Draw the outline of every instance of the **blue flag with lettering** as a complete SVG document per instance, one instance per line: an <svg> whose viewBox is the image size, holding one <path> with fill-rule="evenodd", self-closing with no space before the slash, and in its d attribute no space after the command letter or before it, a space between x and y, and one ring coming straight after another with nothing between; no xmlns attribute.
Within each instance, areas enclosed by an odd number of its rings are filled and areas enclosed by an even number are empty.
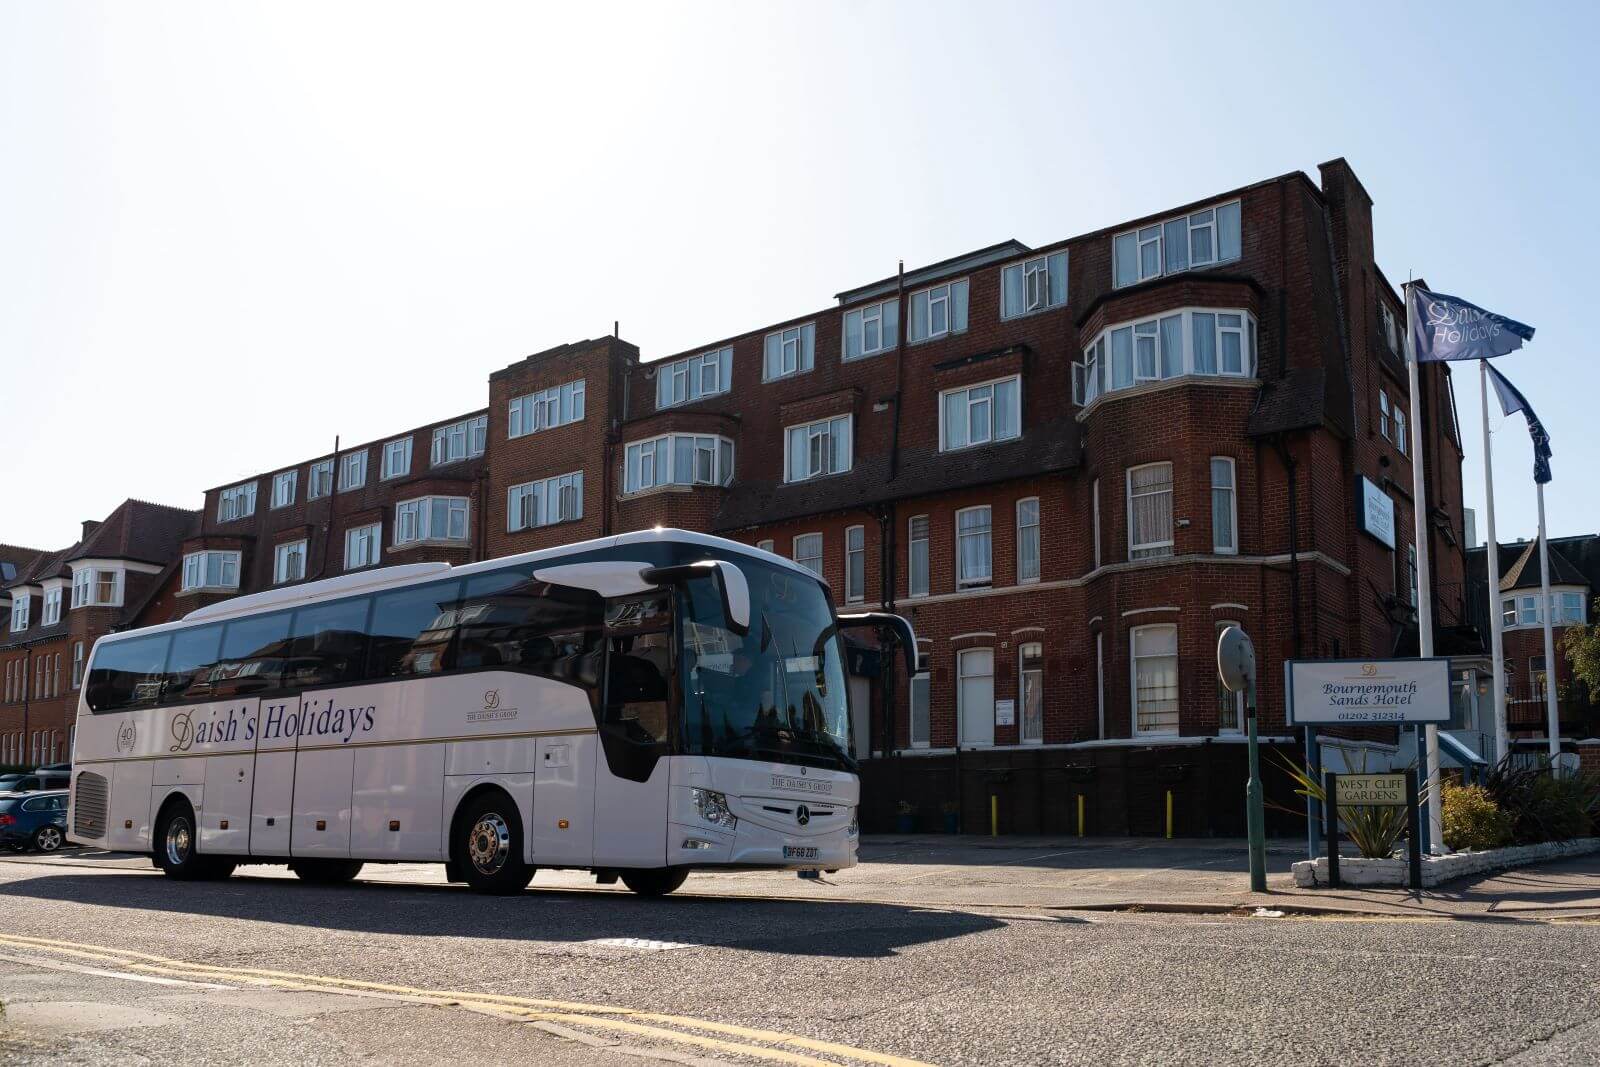
<svg viewBox="0 0 1600 1067"><path fill-rule="evenodd" d="M1487 365L1488 376L1496 392L1503 413L1508 416L1519 411L1525 416L1534 447L1535 461L1534 476L1537 483L1548 483L1552 477L1549 461L1552 455L1548 434L1523 394L1491 365Z"/></svg>
<svg viewBox="0 0 1600 1067"><path fill-rule="evenodd" d="M1446 361L1490 358L1503 355L1522 347L1523 342L1534 338L1534 328L1487 310L1454 296L1432 292L1414 284L1410 286L1411 324L1415 356L1418 361Z"/></svg>

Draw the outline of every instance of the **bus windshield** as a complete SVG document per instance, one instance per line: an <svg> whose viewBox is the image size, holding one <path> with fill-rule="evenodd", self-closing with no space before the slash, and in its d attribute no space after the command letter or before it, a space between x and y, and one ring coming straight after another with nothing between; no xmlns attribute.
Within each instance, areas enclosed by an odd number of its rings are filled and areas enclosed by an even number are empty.
<svg viewBox="0 0 1600 1067"><path fill-rule="evenodd" d="M695 579L681 586L678 593L681 646L683 750L690 754L761 759L854 770L842 641L822 583L785 568L742 557L734 561L746 577L750 598L750 626L743 636L728 629L717 589L712 579Z"/></svg>

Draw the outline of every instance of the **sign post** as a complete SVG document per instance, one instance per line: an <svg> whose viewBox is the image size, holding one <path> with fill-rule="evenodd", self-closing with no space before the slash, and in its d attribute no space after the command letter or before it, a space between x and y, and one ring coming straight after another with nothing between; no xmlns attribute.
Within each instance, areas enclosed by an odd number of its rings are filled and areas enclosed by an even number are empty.
<svg viewBox="0 0 1600 1067"><path fill-rule="evenodd" d="M1338 810L1341 805L1353 806L1406 807L1410 829L1411 879L1413 888L1421 888L1421 833L1422 821L1418 810L1416 773L1414 769L1401 773L1377 773L1337 774L1329 772L1324 775L1328 876L1330 888L1340 888L1339 826Z"/></svg>
<svg viewBox="0 0 1600 1067"><path fill-rule="evenodd" d="M1266 892L1263 791L1260 778L1257 724L1256 677L1255 653L1249 637L1237 626L1228 626L1220 636L1218 644L1218 664L1219 678L1228 692L1245 692L1249 772L1246 790L1247 824L1251 892Z"/></svg>

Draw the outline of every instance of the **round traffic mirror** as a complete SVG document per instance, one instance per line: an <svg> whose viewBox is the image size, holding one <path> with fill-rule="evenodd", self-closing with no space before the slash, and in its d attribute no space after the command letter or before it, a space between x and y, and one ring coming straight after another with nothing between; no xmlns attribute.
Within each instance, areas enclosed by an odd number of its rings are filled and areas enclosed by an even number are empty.
<svg viewBox="0 0 1600 1067"><path fill-rule="evenodd" d="M1250 638L1237 626L1228 626L1219 636L1217 654L1219 678L1224 687L1231 692L1242 692L1251 687L1255 680L1255 652Z"/></svg>

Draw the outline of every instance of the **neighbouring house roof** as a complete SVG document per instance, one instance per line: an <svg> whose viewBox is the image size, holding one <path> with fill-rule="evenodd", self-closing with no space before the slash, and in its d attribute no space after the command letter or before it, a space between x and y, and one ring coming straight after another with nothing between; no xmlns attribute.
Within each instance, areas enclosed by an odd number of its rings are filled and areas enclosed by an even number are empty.
<svg viewBox="0 0 1600 1067"><path fill-rule="evenodd" d="M164 565L178 552L184 539L198 530L200 512L130 499L119 505L103 523L71 552L67 559L99 558L122 559L153 564Z"/></svg>

